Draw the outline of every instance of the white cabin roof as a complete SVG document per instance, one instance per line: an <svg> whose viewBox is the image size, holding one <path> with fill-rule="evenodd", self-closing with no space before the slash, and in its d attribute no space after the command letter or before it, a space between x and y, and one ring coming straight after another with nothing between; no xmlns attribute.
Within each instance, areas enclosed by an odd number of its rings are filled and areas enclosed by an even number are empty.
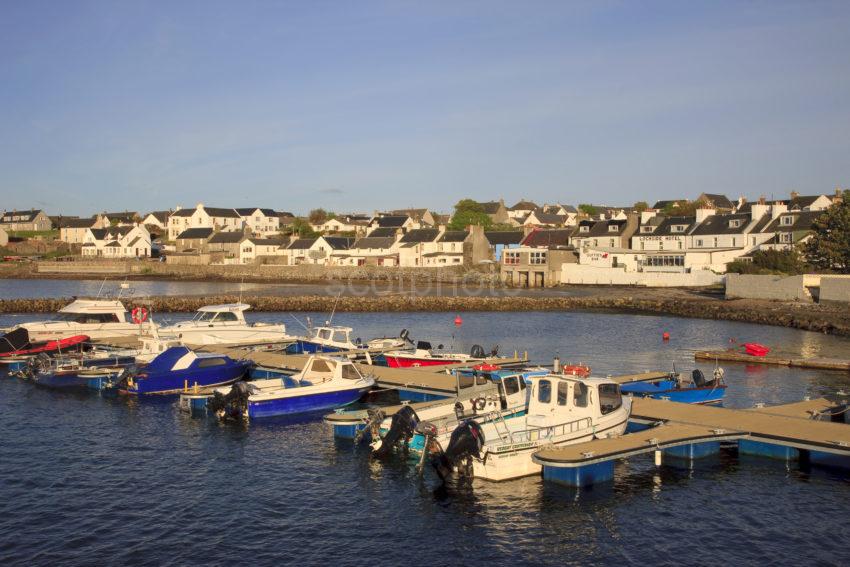
<svg viewBox="0 0 850 567"><path fill-rule="evenodd" d="M117 300L100 300L78 299L59 310L62 313L113 313L117 311L122 313L126 313L126 309L122 302Z"/></svg>
<svg viewBox="0 0 850 567"><path fill-rule="evenodd" d="M248 304L240 303L235 303L231 304L227 304L204 306L198 309L198 312L242 312L250 309L252 307Z"/></svg>

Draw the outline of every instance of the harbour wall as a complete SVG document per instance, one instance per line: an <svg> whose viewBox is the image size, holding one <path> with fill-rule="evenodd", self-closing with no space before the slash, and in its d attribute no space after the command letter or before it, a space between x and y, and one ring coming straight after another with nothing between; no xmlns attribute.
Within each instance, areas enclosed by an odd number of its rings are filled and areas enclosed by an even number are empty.
<svg viewBox="0 0 850 567"><path fill-rule="evenodd" d="M684 300L680 297L658 298L600 295L585 297L512 297L426 296L340 297L314 296L243 296L241 300L252 305L255 311L276 312L327 312L333 309L340 312L427 312L508 311L589 311L624 312L726 320L787 327L840 335L850 336L850 316L847 309L829 309L816 305L806 306L775 302L758 302L747 300L728 301L699 298ZM153 312L191 312L204 305L237 302L240 298L234 295L203 297L158 297L140 300L135 303L149 306ZM53 313L68 303L67 299L20 299L0 301L0 313Z"/></svg>
<svg viewBox="0 0 850 567"><path fill-rule="evenodd" d="M653 287L705 287L723 283L724 276L705 270L698 270L688 273L648 272L629 272L622 269L607 267L600 267L576 264L566 264L562 267L561 284L606 285L627 285Z"/></svg>
<svg viewBox="0 0 850 567"><path fill-rule="evenodd" d="M726 281L726 299L749 299L791 301L807 303L821 302L826 303L850 303L850 275L830 275L810 274L790 276L756 275L728 274Z"/></svg>

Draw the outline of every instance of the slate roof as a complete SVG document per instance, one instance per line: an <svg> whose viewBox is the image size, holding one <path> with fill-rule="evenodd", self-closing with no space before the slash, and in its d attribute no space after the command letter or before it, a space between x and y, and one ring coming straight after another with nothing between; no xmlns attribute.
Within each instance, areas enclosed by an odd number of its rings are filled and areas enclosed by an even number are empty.
<svg viewBox="0 0 850 567"><path fill-rule="evenodd" d="M387 215L385 216L374 217L373 221L379 228L391 228L402 227L404 224L410 217L407 215Z"/></svg>
<svg viewBox="0 0 850 567"><path fill-rule="evenodd" d="M346 237L335 237L325 236L324 239L333 250L342 250L349 249L354 239Z"/></svg>
<svg viewBox="0 0 850 567"><path fill-rule="evenodd" d="M67 218L62 220L62 228L91 228L95 223L97 219L78 219Z"/></svg>
<svg viewBox="0 0 850 567"><path fill-rule="evenodd" d="M38 214L42 212L42 209L34 210L18 211L6 211L2 218L2 223L23 222L31 222ZM15 216L19 216L18 220L14 221L11 219Z"/></svg>
<svg viewBox="0 0 850 567"><path fill-rule="evenodd" d="M173 213L170 211L155 211L148 213L145 217L152 215L162 224L166 224L169 217Z"/></svg>
<svg viewBox="0 0 850 567"><path fill-rule="evenodd" d="M239 243L244 237L244 233L241 231L224 231L211 235L213 236L209 238L208 243L213 244L230 244Z"/></svg>
<svg viewBox="0 0 850 567"><path fill-rule="evenodd" d="M503 203L496 201L492 201L490 202L477 202L482 208L483 212L487 214L496 214L499 210Z"/></svg>
<svg viewBox="0 0 850 567"><path fill-rule="evenodd" d="M287 249L293 250L294 249L308 249L318 240L317 236L312 238L299 238L290 243Z"/></svg>
<svg viewBox="0 0 850 567"><path fill-rule="evenodd" d="M676 205L680 205L688 201L685 199L679 199L677 200L662 200L658 201L653 205L652 209L663 209L669 206Z"/></svg>
<svg viewBox="0 0 850 567"><path fill-rule="evenodd" d="M525 200L521 200L507 210L513 211L524 210L533 211L539 209L538 205L533 202Z"/></svg>
<svg viewBox="0 0 850 567"><path fill-rule="evenodd" d="M524 233L521 231L485 231L485 236L492 246L499 245L519 244L524 237Z"/></svg>
<svg viewBox="0 0 850 567"><path fill-rule="evenodd" d="M105 237L107 233L107 229L90 229L95 239L99 240L103 240Z"/></svg>
<svg viewBox="0 0 850 567"><path fill-rule="evenodd" d="M286 242L286 240L278 238L255 238L251 237L246 240L256 245L261 246L275 246L282 247Z"/></svg>
<svg viewBox="0 0 850 567"><path fill-rule="evenodd" d="M111 221L115 220L129 222L133 222L136 217L138 216L138 212L123 211L125 212L100 213Z"/></svg>
<svg viewBox="0 0 850 567"><path fill-rule="evenodd" d="M277 214L273 209L267 208L254 207L250 208L238 208L234 210L242 217L254 215L253 214L256 210L260 210L265 216L270 217L277 216L278 212Z"/></svg>
<svg viewBox="0 0 850 567"><path fill-rule="evenodd" d="M604 236L619 236L622 232L627 222L626 220L603 220L595 222L588 233L582 233L583 236L595 237ZM612 231L608 228L612 226L616 227L616 231Z"/></svg>
<svg viewBox="0 0 850 567"><path fill-rule="evenodd" d="M394 236L388 237L380 237L368 236L359 239L350 247L353 249L387 249L392 247L396 240Z"/></svg>
<svg viewBox="0 0 850 567"><path fill-rule="evenodd" d="M724 214L712 215L707 218L694 229L691 233L693 235L712 235L735 234L743 234L749 224L752 220L750 214L738 213ZM742 221L739 227L730 227L729 222L733 220L738 220ZM769 214L764 217L770 219Z"/></svg>
<svg viewBox="0 0 850 567"><path fill-rule="evenodd" d="M229 208L203 207L208 215L212 217L223 218L240 218L240 216L235 209Z"/></svg>
<svg viewBox="0 0 850 567"><path fill-rule="evenodd" d="M545 247L565 247L569 245L570 237L572 233L572 229L539 229L531 232L521 242L522 246Z"/></svg>
<svg viewBox="0 0 850 567"><path fill-rule="evenodd" d="M720 194L714 194L704 193L699 197L703 197L708 200L713 204L715 208L719 208L730 209L734 208L734 204L724 195Z"/></svg>
<svg viewBox="0 0 850 567"><path fill-rule="evenodd" d="M443 235L440 240L442 242L461 242L465 241L469 234L468 232L461 230L452 230L448 231L445 231Z"/></svg>
<svg viewBox="0 0 850 567"><path fill-rule="evenodd" d="M564 216L544 212L541 210L536 210L528 216L530 216L533 214L539 223L544 224L563 225L566 220Z"/></svg>
<svg viewBox="0 0 850 567"><path fill-rule="evenodd" d="M801 210L812 205L815 201L821 197L820 195L816 195L812 196L797 196L790 200L789 205L789 210Z"/></svg>
<svg viewBox="0 0 850 567"><path fill-rule="evenodd" d="M179 217L191 217L194 213L196 209L194 208L183 208L173 212L170 216Z"/></svg>
<svg viewBox="0 0 850 567"><path fill-rule="evenodd" d="M214 232L212 228L202 228L191 228L184 231L177 236L177 239L192 239L207 238L211 236Z"/></svg>
<svg viewBox="0 0 850 567"><path fill-rule="evenodd" d="M770 233L771 232L787 232L806 231L813 230L813 224L825 211L804 211L798 212L783 213L773 220L764 228L760 232ZM784 217L793 217L795 219L791 225L783 224L781 220Z"/></svg>
<svg viewBox="0 0 850 567"><path fill-rule="evenodd" d="M416 220L421 220L424 215L428 212L428 208L411 208L407 209L400 209L388 211L389 215L398 216L404 215Z"/></svg>
<svg viewBox="0 0 850 567"><path fill-rule="evenodd" d="M419 229L411 230L401 238L400 243L411 244L426 242L431 242L435 240L439 233L439 229L433 229L430 228L426 229Z"/></svg>
<svg viewBox="0 0 850 567"><path fill-rule="evenodd" d="M391 237L396 238L396 228L388 227L383 228L378 228L374 229L369 233L368 237Z"/></svg>

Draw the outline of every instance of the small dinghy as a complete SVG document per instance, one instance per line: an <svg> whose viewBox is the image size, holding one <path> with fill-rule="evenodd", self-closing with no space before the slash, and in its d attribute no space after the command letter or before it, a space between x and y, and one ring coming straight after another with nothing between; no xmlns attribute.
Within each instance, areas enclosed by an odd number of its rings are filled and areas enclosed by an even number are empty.
<svg viewBox="0 0 850 567"><path fill-rule="evenodd" d="M743 346L747 354L753 356L760 357L764 357L770 352L770 348L764 345L757 343L744 343Z"/></svg>
<svg viewBox="0 0 850 567"><path fill-rule="evenodd" d="M241 379L245 375L252 363L247 360L234 360L225 355L201 353L197 353L185 346L173 346L157 356L148 364L140 369L131 366L118 380L114 387L129 394L177 394L191 389L206 388L228 385Z"/></svg>
<svg viewBox="0 0 850 567"><path fill-rule="evenodd" d="M621 384L621 390L623 394L630 394L640 397L648 397L656 399L665 399L676 402L694 404L721 404L727 387L723 380L724 372L722 368L715 368L711 381L707 379L700 369L694 369L689 380L678 373L671 373L668 378L654 381L644 381Z"/></svg>
<svg viewBox="0 0 850 567"><path fill-rule="evenodd" d="M218 389L208 406L208 410L224 419L250 419L301 414L338 408L351 404L374 385L375 379L371 376L364 376L350 360L328 356L314 355L309 358L302 371L292 376L257 380L237 384L228 389Z"/></svg>
<svg viewBox="0 0 850 567"><path fill-rule="evenodd" d="M85 359L54 359L42 353L29 359L26 365L14 374L20 378L30 381L39 386L55 389L100 389L103 384L117 377L123 370L123 366L107 366L103 365L95 367L88 365Z"/></svg>
<svg viewBox="0 0 850 567"><path fill-rule="evenodd" d="M0 357L16 357L43 353L47 354L75 349L81 349L90 337L86 335L75 335L55 340L31 342L28 330L23 327L18 327L0 337Z"/></svg>

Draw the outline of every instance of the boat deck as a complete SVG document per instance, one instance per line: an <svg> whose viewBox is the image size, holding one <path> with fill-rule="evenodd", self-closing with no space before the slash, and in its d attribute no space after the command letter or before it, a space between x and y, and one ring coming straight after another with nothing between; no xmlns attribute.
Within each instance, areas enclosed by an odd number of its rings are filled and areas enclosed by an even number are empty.
<svg viewBox="0 0 850 567"><path fill-rule="evenodd" d="M453 402L449 400L436 400L426 402L416 402L405 404L398 404L390 406L381 406L380 409L385 413L386 417L390 417L406 406L408 406L417 411ZM364 418L367 414L367 410L363 409L358 411L347 411L329 414L324 417L325 421L331 424L340 423L345 423Z"/></svg>
<svg viewBox="0 0 850 567"><path fill-rule="evenodd" d="M542 449L535 454L534 461L545 466L562 467L579 467L673 447L701 443L744 439L801 450L816 451L850 457L850 427L845 424L810 419L814 412L821 412L835 404L821 399L768 408L758 408L743 410L685 404L648 398L634 398L631 417L637 421L661 424L657 427L609 439L600 439L578 444Z"/></svg>

